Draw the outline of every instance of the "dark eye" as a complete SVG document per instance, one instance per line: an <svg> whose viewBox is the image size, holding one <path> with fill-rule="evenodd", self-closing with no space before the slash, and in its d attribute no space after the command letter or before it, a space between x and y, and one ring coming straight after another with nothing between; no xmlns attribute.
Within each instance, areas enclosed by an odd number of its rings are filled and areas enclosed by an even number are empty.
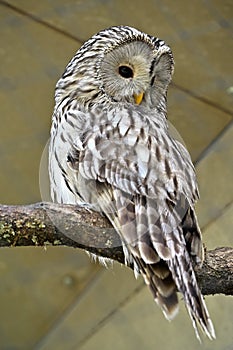
<svg viewBox="0 0 233 350"><path fill-rule="evenodd" d="M119 67L119 74L124 78L132 78L133 76L133 71L129 66L125 66L123 65Z"/></svg>

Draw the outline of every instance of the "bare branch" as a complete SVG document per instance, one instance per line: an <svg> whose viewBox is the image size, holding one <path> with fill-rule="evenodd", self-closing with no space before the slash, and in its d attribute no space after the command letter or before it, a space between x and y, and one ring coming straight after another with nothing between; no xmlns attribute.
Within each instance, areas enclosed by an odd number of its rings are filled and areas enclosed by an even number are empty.
<svg viewBox="0 0 233 350"><path fill-rule="evenodd" d="M20 206L16 206L0 205L0 247L29 246L61 245L84 249L97 255L113 259L124 264L124 257L120 240L118 236L106 218L95 212L92 212L86 208L78 206L54 204L42 202L30 205ZM202 268L197 270L197 275L203 294L217 294L222 293L228 295L233 295L233 248L225 247L206 252L206 257Z"/></svg>

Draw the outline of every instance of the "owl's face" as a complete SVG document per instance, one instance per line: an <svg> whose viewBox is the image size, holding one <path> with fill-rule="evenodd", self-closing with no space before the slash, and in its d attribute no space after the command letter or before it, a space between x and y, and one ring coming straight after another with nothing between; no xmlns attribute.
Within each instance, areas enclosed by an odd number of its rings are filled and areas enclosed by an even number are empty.
<svg viewBox="0 0 233 350"><path fill-rule="evenodd" d="M151 107L158 106L161 98L166 95L167 87L170 82L173 69L173 61L170 50L160 51L156 49L151 45L144 41L140 40L136 40L131 42L122 43L109 52L105 54L100 65L99 72L99 78L102 82L102 89L106 95L116 102L128 102L134 104L144 104Z"/></svg>
<svg viewBox="0 0 233 350"><path fill-rule="evenodd" d="M136 29L125 26L118 26L109 28L98 33L88 40L77 52L66 68L65 72L57 84L55 97L57 103L63 98L67 97L77 100L80 105L92 104L115 103L121 103L141 104L151 108L165 108L165 101L167 89L170 82L173 71L173 57L170 48L161 40L148 35Z"/></svg>

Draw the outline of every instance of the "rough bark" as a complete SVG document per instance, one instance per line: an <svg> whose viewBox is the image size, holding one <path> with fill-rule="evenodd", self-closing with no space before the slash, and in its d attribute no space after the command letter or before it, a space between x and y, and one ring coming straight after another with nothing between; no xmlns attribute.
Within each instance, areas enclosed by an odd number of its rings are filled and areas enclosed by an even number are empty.
<svg viewBox="0 0 233 350"><path fill-rule="evenodd" d="M68 246L75 248L80 248L104 257L110 258L124 264L124 257L120 241L117 234L111 226L107 219L103 217L99 214L91 211L87 208L78 206L54 204L42 202L34 204L22 206L16 206L0 205L0 247L33 246L43 246L47 245ZM206 256L202 268L197 270L197 275L203 294L217 294L222 293L228 295L233 295L233 248L227 247L221 247L210 251L206 251Z"/></svg>

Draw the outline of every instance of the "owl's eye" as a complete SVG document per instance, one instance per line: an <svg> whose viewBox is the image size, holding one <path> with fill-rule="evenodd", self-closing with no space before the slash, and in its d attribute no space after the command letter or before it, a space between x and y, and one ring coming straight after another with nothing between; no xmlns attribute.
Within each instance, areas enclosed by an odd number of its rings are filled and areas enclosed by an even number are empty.
<svg viewBox="0 0 233 350"><path fill-rule="evenodd" d="M132 78L133 76L133 71L129 66L125 66L123 65L119 67L119 71L118 69L120 75L124 78Z"/></svg>

